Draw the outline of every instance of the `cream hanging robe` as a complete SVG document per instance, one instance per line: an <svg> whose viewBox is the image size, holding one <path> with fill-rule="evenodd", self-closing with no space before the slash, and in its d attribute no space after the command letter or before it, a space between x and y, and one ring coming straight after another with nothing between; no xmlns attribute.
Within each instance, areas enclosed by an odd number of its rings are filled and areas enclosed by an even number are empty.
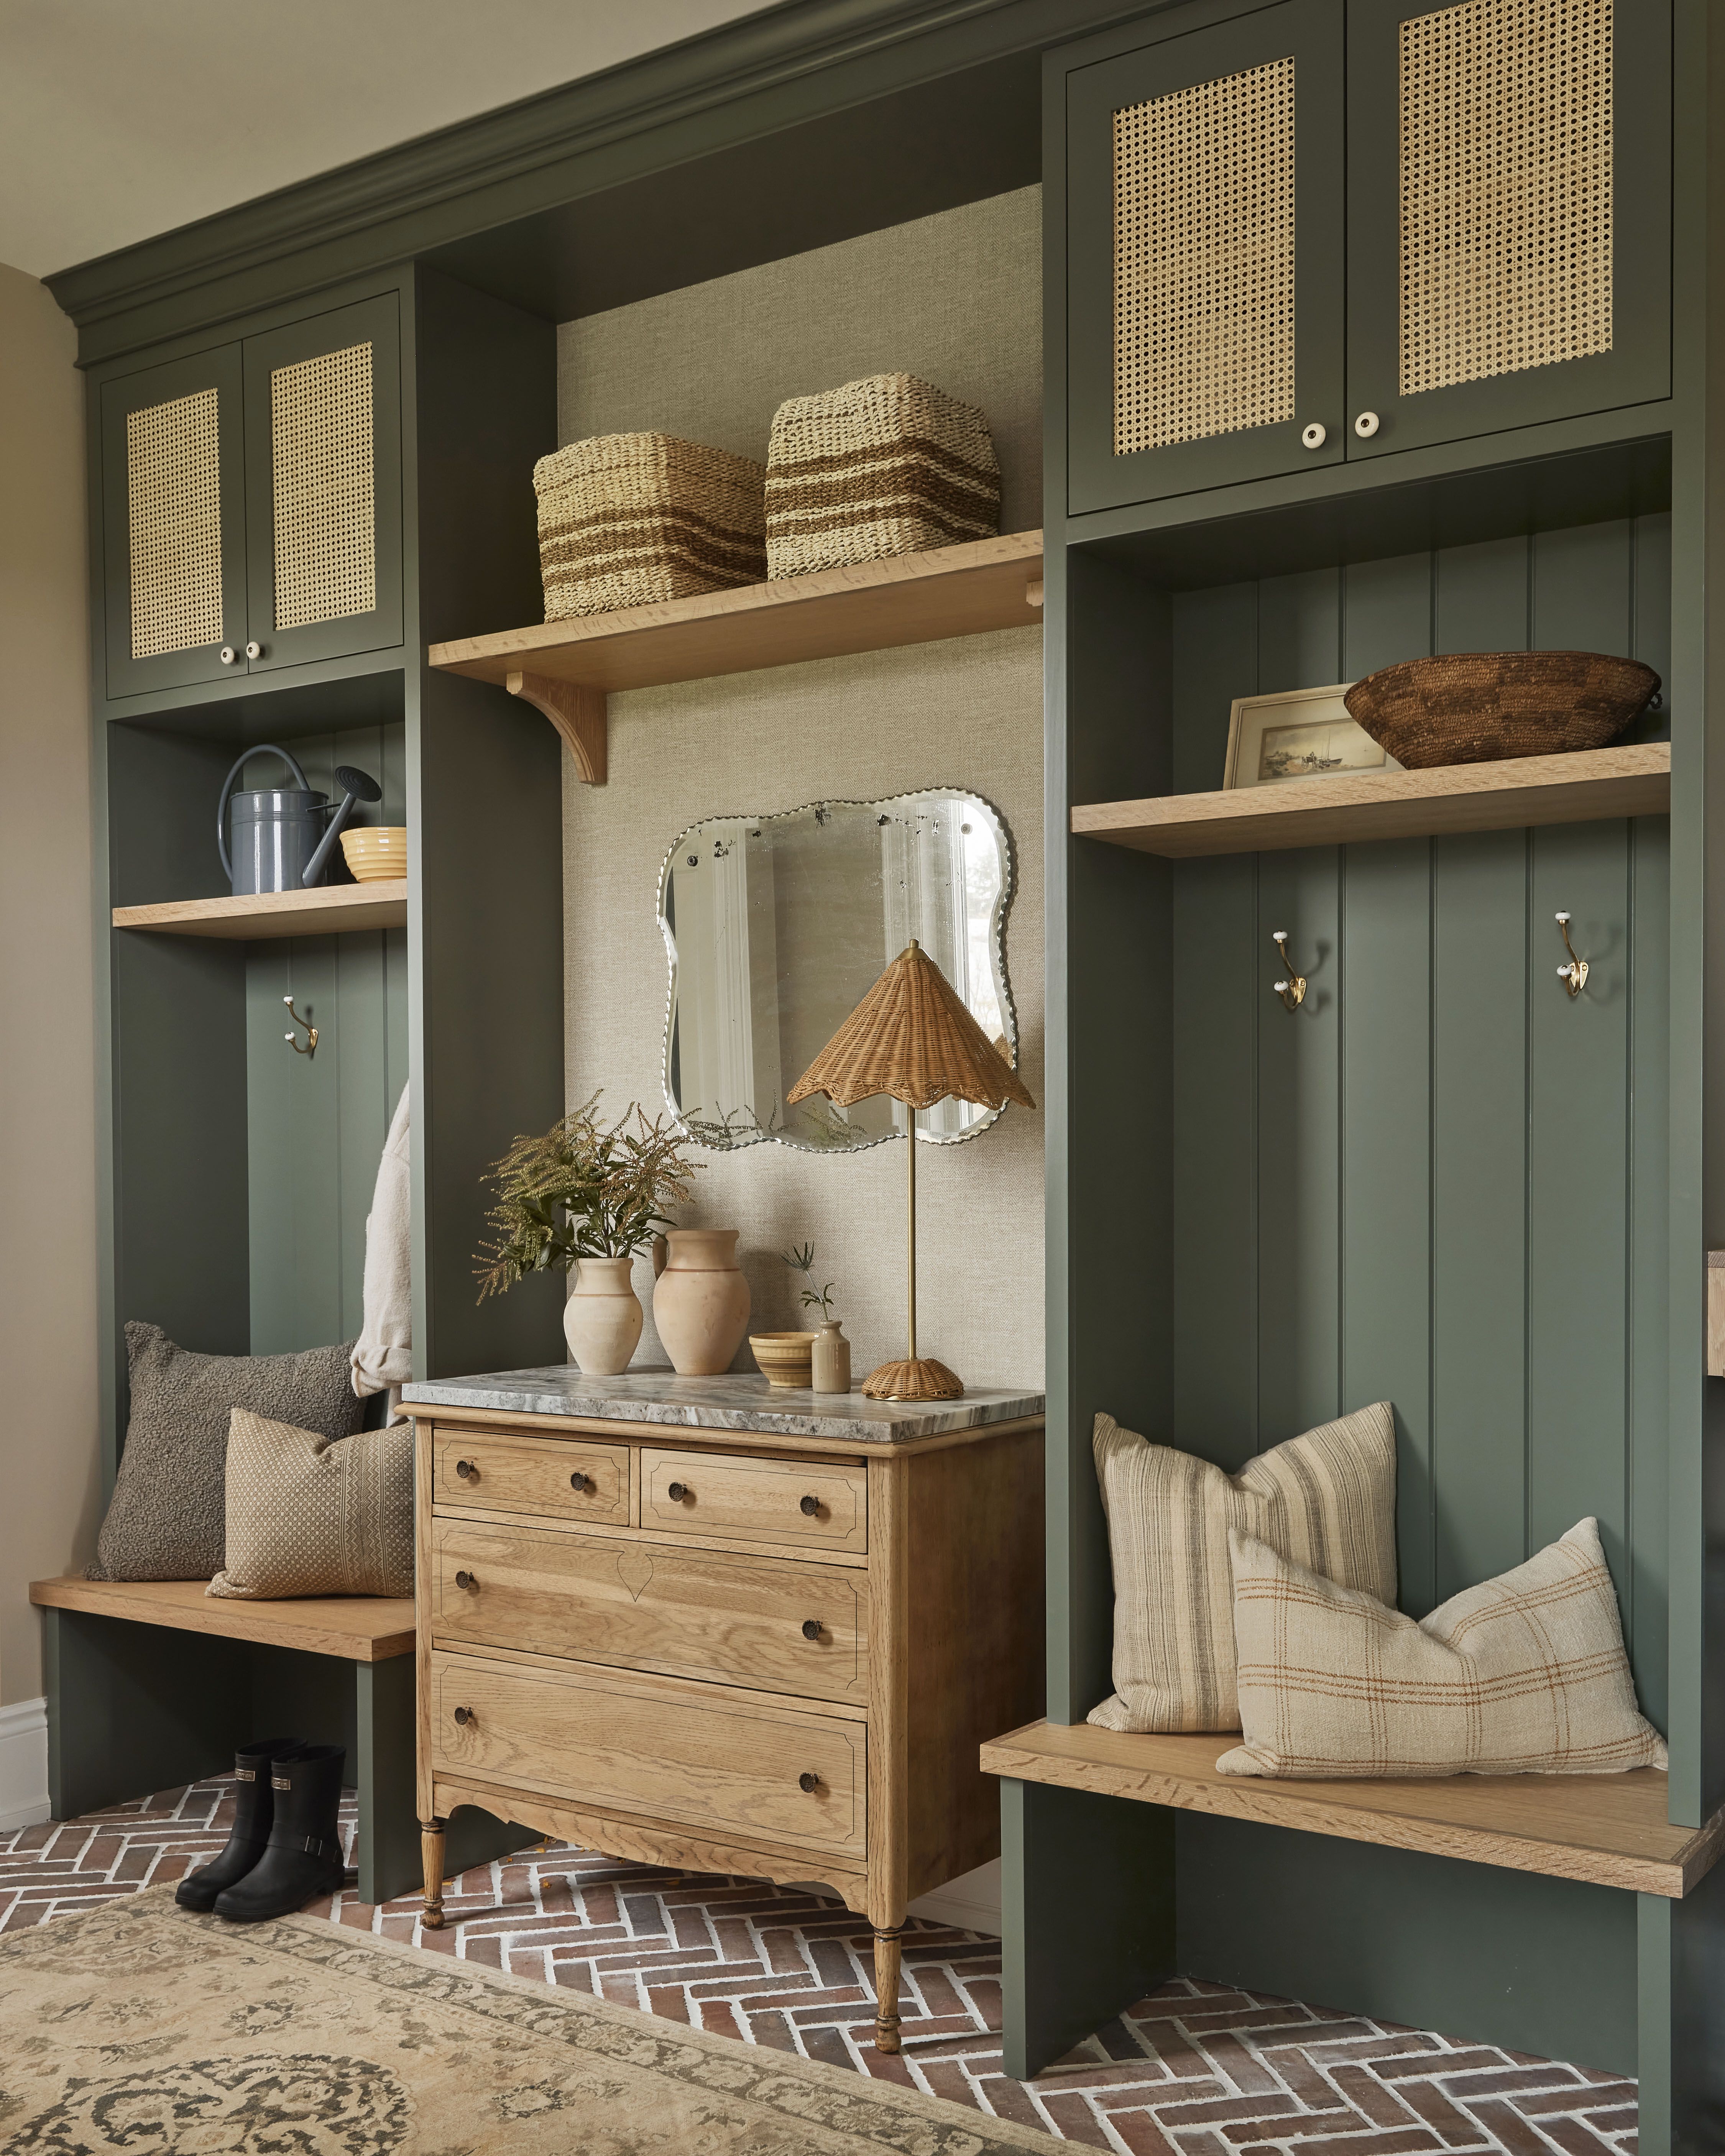
<svg viewBox="0 0 1725 2156"><path fill-rule="evenodd" d="M400 1414L399 1388L413 1377L410 1242L409 1093L405 1087L393 1118L382 1153L367 1227L362 1327L352 1355L353 1391L361 1398L388 1390L391 1420Z"/></svg>

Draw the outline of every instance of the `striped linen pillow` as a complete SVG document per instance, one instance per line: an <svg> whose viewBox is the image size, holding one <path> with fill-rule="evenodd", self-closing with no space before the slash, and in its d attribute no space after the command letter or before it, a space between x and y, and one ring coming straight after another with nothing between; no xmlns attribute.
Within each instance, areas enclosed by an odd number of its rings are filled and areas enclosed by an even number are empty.
<svg viewBox="0 0 1725 2156"><path fill-rule="evenodd" d="M1114 1695L1090 1712L1091 1723L1134 1733L1238 1730L1233 1594L1228 1541L1230 1528L1246 1532L1337 1583L1394 1604L1396 1594L1394 1424L1390 1405L1381 1402L1287 1440L1255 1458L1235 1477L1198 1456L1148 1441L1099 1414L1092 1443L1108 1524L1115 1590Z"/></svg>
<svg viewBox="0 0 1725 2156"><path fill-rule="evenodd" d="M1640 1714L1621 1634L1617 1602L1594 1518L1587 1518L1519 1567L1456 1595L1417 1624L1363 1593L1337 1586L1247 1533L1230 1532L1244 1742L1216 1762L1224 1774L1297 1778L1427 1778L1459 1774L1600 1774L1668 1764L1666 1743Z"/></svg>

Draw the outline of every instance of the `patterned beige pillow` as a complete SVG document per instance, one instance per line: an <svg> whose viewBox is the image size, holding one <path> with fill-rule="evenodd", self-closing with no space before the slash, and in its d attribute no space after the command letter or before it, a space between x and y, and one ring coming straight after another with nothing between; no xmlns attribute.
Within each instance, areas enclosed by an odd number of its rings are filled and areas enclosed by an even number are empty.
<svg viewBox="0 0 1725 2156"><path fill-rule="evenodd" d="M1230 1533L1244 1742L1216 1762L1224 1774L1319 1778L1405 1778L1482 1774L1606 1773L1667 1763L1666 1744L1639 1712L1612 1584L1592 1517L1520 1566L1453 1598L1417 1624L1363 1593L1338 1587L1248 1535Z"/></svg>
<svg viewBox="0 0 1725 2156"><path fill-rule="evenodd" d="M414 1590L413 1424L406 1422L335 1440L237 1408L232 1409L227 1455L225 1568L211 1579L206 1592L213 1596L270 1599L350 1594L406 1596Z"/></svg>
<svg viewBox="0 0 1725 2156"><path fill-rule="evenodd" d="M1089 1713L1092 1724L1136 1732L1238 1730L1234 1636L1234 1584L1229 1562L1229 1530L1241 1528L1335 1581L1393 1604L1396 1595L1394 1428L1390 1406L1379 1403L1296 1437L1256 1457L1235 1478L1198 1456L1151 1443L1099 1414L1092 1442L1109 1529L1115 1596L1114 1695Z"/></svg>

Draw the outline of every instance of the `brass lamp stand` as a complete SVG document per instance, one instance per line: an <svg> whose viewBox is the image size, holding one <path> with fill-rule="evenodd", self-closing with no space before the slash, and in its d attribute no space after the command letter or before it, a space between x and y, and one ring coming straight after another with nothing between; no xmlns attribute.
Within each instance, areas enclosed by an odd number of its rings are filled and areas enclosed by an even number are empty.
<svg viewBox="0 0 1725 2156"><path fill-rule="evenodd" d="M866 1397L915 1401L957 1398L964 1385L954 1373L937 1359L917 1356L916 1314L916 1112L952 1097L998 1109L1011 1100L1034 1107L1029 1091L934 963L913 939L870 989L786 1096L788 1106L822 1091L839 1107L885 1093L907 1107L907 1353L905 1359L881 1364L861 1388Z"/></svg>

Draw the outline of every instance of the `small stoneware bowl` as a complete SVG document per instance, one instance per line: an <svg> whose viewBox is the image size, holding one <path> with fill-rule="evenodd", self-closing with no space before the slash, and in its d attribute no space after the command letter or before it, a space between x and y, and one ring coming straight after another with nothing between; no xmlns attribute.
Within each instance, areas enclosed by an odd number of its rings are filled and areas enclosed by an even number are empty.
<svg viewBox="0 0 1725 2156"><path fill-rule="evenodd" d="M750 1335L748 1343L760 1368L773 1389L809 1389L812 1386L812 1363L814 1333L803 1332L786 1332Z"/></svg>
<svg viewBox="0 0 1725 2156"><path fill-rule="evenodd" d="M363 827L343 831L340 842L349 868L357 880L365 881L403 878L407 873L407 827Z"/></svg>

